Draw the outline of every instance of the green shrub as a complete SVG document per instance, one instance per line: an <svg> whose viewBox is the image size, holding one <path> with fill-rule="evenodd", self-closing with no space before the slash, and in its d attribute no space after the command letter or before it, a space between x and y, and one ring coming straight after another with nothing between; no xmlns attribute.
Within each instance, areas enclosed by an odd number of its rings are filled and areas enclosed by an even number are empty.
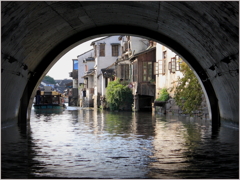
<svg viewBox="0 0 240 180"><path fill-rule="evenodd" d="M109 83L106 89L106 100L109 106L110 110L118 110L120 106L120 105L129 103L131 104L133 100L132 92L131 89L129 89L125 82L120 82L120 81L118 78L117 80L109 82Z"/></svg>
<svg viewBox="0 0 240 180"><path fill-rule="evenodd" d="M162 88L159 92L159 97L155 100L158 101L167 101L169 98L169 93L168 93L166 88Z"/></svg>
<svg viewBox="0 0 240 180"><path fill-rule="evenodd" d="M181 65L181 72L182 72L184 76L178 80L178 85L177 85L174 98L178 106L180 106L183 111L188 114L192 115L192 112L198 109L200 106L201 105L203 92L200 84L199 83L197 78L193 72L185 62L184 61Z"/></svg>

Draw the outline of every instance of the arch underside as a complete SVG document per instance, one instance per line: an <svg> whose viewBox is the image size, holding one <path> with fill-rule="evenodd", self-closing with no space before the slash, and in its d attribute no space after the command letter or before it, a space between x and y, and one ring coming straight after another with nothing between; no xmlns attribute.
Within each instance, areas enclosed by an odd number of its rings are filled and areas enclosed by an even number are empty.
<svg viewBox="0 0 240 180"><path fill-rule="evenodd" d="M147 2L72 2L47 2L36 2L2 2L2 81L1 85L2 99L2 123L18 118L19 122L26 122L27 110L31 103L33 98L33 93L41 79L61 56L76 45L93 38L107 35L126 34L146 37L154 40L170 48L183 57L196 72L200 81L205 88L211 105L212 117L213 122L217 123L220 118L238 123L239 109L238 100L239 96L238 81L238 44L238 19L239 7L237 1L233 2ZM214 65L215 70L208 69Z"/></svg>

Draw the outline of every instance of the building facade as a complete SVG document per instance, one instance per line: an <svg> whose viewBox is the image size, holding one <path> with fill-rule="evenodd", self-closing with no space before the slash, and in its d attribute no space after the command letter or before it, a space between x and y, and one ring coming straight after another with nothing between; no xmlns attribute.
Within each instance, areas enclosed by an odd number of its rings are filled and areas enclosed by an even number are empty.
<svg viewBox="0 0 240 180"><path fill-rule="evenodd" d="M94 53L93 49L90 50L78 56L78 63L79 71L78 76L79 82L78 80L79 88L79 101L80 107L93 107L93 97L94 91L93 78L95 70L94 69L95 62Z"/></svg>
<svg viewBox="0 0 240 180"><path fill-rule="evenodd" d="M184 76L180 71L182 60L176 53L164 46L151 40L132 36L108 36L92 42L93 49L78 56L78 74L79 96L79 100L82 107L107 107L105 99L106 88L109 82L117 78L128 83L129 88L132 90L133 98L132 110L134 111L151 110L155 100L159 97L159 93L161 89L166 88L171 98L174 97L174 92L178 82L177 80ZM168 102L168 109L179 109L176 105L171 104L172 100Z"/></svg>
<svg viewBox="0 0 240 180"><path fill-rule="evenodd" d="M79 106L78 95L79 97L78 90L78 59L72 59L73 69L73 71L69 73L69 76L72 77L73 81L71 82L73 83L71 91L71 93L72 91L71 96L69 96L69 101L68 99L69 106Z"/></svg>
<svg viewBox="0 0 240 180"><path fill-rule="evenodd" d="M94 106L95 108L100 107L101 103L100 99L105 93L105 89L107 81L106 79L107 77L103 75L102 69L104 69L109 66L113 64L121 53L120 44L118 38L120 36L109 36L98 40L91 43L91 46L93 46L95 62L94 69L95 69L94 78L94 97L93 95L94 102Z"/></svg>
<svg viewBox="0 0 240 180"><path fill-rule="evenodd" d="M124 81L129 81L129 86L132 90L132 93L134 98L132 110L134 111L145 110L150 108L151 110L151 105L155 98L155 84L151 82L155 82L154 68L154 64L156 61L156 47L154 42L140 37L128 36L120 36L119 38L121 42L122 54L118 60L116 64L116 77Z"/></svg>
<svg viewBox="0 0 240 180"><path fill-rule="evenodd" d="M177 79L183 77L183 75L180 70L182 59L175 53L171 50L164 46L158 43L157 42L156 49L156 67L155 71L156 79L156 97L157 97L160 90L164 88L167 88L170 95L172 98L174 95L174 89L176 88L177 84Z"/></svg>

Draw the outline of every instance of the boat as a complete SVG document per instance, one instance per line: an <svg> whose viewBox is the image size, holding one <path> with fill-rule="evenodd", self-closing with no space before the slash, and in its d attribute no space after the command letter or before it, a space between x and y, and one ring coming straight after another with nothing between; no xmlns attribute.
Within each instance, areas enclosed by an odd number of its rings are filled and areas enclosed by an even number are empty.
<svg viewBox="0 0 240 180"><path fill-rule="evenodd" d="M37 94L36 97L35 102L33 106L35 110L36 109L62 109L66 107L64 103L64 98L62 94L58 92L54 91L52 91L50 86L45 86L44 89L44 91L40 91L40 95L38 95L39 100L37 100Z"/></svg>

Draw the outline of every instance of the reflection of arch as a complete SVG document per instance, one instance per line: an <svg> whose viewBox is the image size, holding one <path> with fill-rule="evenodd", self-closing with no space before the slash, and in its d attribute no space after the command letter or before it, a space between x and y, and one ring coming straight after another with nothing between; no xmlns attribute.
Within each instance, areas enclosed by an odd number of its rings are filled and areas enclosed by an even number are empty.
<svg viewBox="0 0 240 180"><path fill-rule="evenodd" d="M104 26L89 30L85 32L82 32L73 37L71 37L64 42L58 45L58 49L54 49L42 60L42 64L39 65L37 69L39 69L31 81L32 82L38 82L39 79L44 71L48 66L51 62L47 61L46 63L45 59L54 59L67 47L65 46L70 46L75 43L87 37L95 36L99 34L109 35L119 33L120 28L123 35L123 29L125 30L124 34L134 34L137 36L142 36L153 39L163 44L164 44L172 49L187 61L190 66L195 70L200 80L204 81L202 84L206 90L207 96L212 98L209 99L211 108L212 116L212 121L218 124L219 120L219 116L218 101L215 93L211 83L208 79L208 76L198 62L191 53L182 46L172 39L168 37L147 29L138 27L128 26L126 29L122 26ZM36 84L31 83L30 89L34 89ZM137 28L139 30L137 35L135 29Z"/></svg>

